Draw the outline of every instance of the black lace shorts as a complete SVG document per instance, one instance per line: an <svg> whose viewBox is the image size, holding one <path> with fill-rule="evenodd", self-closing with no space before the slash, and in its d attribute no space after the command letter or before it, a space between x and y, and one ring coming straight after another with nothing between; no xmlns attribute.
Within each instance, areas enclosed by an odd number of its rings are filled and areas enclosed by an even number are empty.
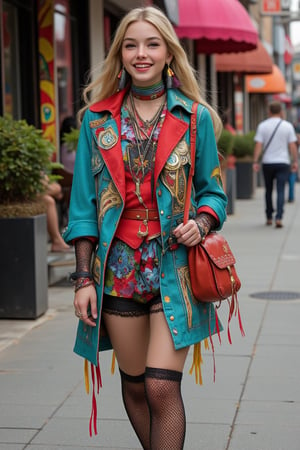
<svg viewBox="0 0 300 450"><path fill-rule="evenodd" d="M163 310L162 302L160 296L157 296L145 303L143 303L136 301L131 298L117 297L104 294L102 311L105 313L125 317L136 317L164 311Z"/></svg>

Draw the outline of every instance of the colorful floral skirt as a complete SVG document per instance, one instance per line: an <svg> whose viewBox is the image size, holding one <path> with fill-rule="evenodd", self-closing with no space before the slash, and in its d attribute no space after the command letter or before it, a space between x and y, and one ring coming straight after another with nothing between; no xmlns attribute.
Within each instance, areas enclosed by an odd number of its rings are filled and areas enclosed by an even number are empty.
<svg viewBox="0 0 300 450"><path fill-rule="evenodd" d="M144 241L138 249L134 249L130 247L125 243L119 239L115 239L110 250L105 278L105 282L104 293L113 296L129 298L143 303L147 302L159 294L160 266L160 250L161 248L156 238L149 241Z"/></svg>

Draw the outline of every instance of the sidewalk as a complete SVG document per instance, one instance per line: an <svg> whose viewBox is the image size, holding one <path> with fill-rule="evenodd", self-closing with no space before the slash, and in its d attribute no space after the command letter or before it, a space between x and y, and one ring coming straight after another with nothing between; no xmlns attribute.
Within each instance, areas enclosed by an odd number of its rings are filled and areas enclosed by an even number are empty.
<svg viewBox="0 0 300 450"><path fill-rule="evenodd" d="M223 332L221 347L215 338L216 368L216 382L213 384L213 363L210 350L203 353L203 386L195 385L194 380L188 373L192 357L191 351L184 372L183 389L187 420L187 432L185 450L299 450L300 445L300 244L300 183L296 187L296 203L285 205L284 229L264 226L264 212L263 188L257 188L254 199L236 201L234 215L229 216L223 231L237 258L237 270L242 282L239 299L246 336L241 338L236 322L231 329L233 344L229 345ZM72 306L73 289L63 285L49 287L49 312L37 321L0 321L0 450L76 450L97 449L130 450L141 449L128 421L122 405L118 373L110 375L111 351L100 355L100 359L103 387L98 398L98 436L90 438L88 431L91 400L84 392L83 373L83 360L72 353L76 322ZM227 307L223 304L220 315L226 325Z"/></svg>

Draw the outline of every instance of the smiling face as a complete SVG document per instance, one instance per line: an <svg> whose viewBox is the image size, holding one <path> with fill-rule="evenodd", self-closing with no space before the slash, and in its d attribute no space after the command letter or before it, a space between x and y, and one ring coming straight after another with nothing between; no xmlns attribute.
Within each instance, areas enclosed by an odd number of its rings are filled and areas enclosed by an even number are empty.
<svg viewBox="0 0 300 450"><path fill-rule="evenodd" d="M125 34L122 46L122 61L126 70L132 78L133 85L142 86L149 86L161 80L162 76L162 72L166 63L169 64L172 58L168 52L166 44L158 30L147 21L138 21L129 25Z"/></svg>

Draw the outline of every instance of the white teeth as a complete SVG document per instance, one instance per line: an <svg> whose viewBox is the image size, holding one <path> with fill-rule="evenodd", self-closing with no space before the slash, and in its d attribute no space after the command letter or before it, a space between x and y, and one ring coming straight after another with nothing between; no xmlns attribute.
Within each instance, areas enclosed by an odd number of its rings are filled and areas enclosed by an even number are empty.
<svg viewBox="0 0 300 450"><path fill-rule="evenodd" d="M149 65L141 64L139 65L135 65L135 67L140 68L145 68L149 67Z"/></svg>

